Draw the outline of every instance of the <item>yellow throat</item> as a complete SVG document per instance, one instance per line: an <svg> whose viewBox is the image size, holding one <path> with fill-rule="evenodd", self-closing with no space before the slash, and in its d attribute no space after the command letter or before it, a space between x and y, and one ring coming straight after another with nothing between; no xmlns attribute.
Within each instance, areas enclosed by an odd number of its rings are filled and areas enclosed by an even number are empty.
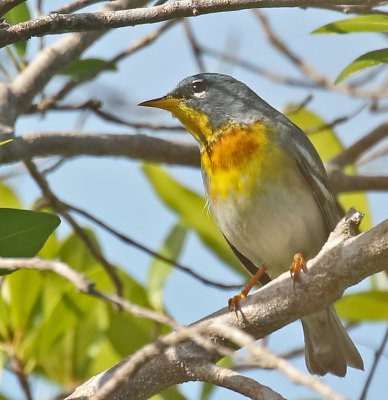
<svg viewBox="0 0 388 400"><path fill-rule="evenodd" d="M200 143L202 168L205 174L205 184L211 202L229 201L233 204L244 206L258 190L264 190L270 176L272 182L282 179L281 171L289 160L283 151L276 145L277 135L269 130L259 122L252 124L243 124L227 123L215 130L212 129L207 115L187 107L184 102L180 102L177 106L170 110L185 126L188 130Z"/></svg>

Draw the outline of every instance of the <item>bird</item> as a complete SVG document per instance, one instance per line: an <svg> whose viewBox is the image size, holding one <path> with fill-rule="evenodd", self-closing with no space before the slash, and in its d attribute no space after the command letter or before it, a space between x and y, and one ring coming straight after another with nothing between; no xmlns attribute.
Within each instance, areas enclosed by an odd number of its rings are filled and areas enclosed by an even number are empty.
<svg viewBox="0 0 388 400"><path fill-rule="evenodd" d="M200 148L202 177L209 207L221 232L243 265L254 277L241 293L230 300L229 305L237 309L239 301L244 298L257 280L263 283L275 278L290 268L295 283L301 270L306 271L306 261L315 257L341 218L335 198L330 189L325 168L316 150L304 132L242 82L230 76L217 73L201 73L184 78L176 87L164 96L143 102L138 105L167 110L182 123L198 143ZM329 373L342 377L346 376L347 366L364 370L363 360L336 313L334 306L330 306L301 319L304 334L306 367L311 374L322 375Z"/></svg>

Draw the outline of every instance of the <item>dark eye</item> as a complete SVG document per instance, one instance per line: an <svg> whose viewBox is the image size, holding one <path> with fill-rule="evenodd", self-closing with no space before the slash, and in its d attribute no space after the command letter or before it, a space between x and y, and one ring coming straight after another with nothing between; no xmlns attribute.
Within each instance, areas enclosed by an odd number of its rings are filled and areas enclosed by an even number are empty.
<svg viewBox="0 0 388 400"><path fill-rule="evenodd" d="M194 81L191 86L193 93L200 93L205 91L207 87L204 81L200 80L198 81Z"/></svg>

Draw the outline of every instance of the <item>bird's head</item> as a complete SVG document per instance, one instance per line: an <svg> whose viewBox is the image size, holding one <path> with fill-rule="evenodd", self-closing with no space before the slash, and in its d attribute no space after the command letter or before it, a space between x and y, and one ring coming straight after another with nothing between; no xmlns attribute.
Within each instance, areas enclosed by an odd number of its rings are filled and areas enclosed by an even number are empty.
<svg viewBox="0 0 388 400"><path fill-rule="evenodd" d="M140 103L139 105L164 109L169 111L182 122L192 135L203 145L207 145L215 136L218 130L229 124L248 124L257 121L260 117L260 105L265 102L243 83L229 76L215 73L202 73L185 78L171 91L162 97Z"/></svg>

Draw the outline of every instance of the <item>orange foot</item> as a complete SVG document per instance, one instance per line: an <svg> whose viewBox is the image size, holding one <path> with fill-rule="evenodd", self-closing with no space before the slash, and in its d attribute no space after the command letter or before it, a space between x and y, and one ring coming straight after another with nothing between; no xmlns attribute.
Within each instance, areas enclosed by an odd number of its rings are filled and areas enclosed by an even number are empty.
<svg viewBox="0 0 388 400"><path fill-rule="evenodd" d="M290 268L290 273L293 280L293 283L295 287L295 283L298 279L301 271L302 269L304 273L307 273L306 260L305 256L301 253L298 253L294 255L294 259L292 264Z"/></svg>
<svg viewBox="0 0 388 400"><path fill-rule="evenodd" d="M240 309L239 303L242 299L246 298L249 292L252 288L258 281L261 276L265 273L266 269L263 265L262 267L258 269L256 273L247 284L243 289L240 294L237 295L232 298L230 298L228 302L229 310L234 310L237 318L238 318L238 314L237 313Z"/></svg>

